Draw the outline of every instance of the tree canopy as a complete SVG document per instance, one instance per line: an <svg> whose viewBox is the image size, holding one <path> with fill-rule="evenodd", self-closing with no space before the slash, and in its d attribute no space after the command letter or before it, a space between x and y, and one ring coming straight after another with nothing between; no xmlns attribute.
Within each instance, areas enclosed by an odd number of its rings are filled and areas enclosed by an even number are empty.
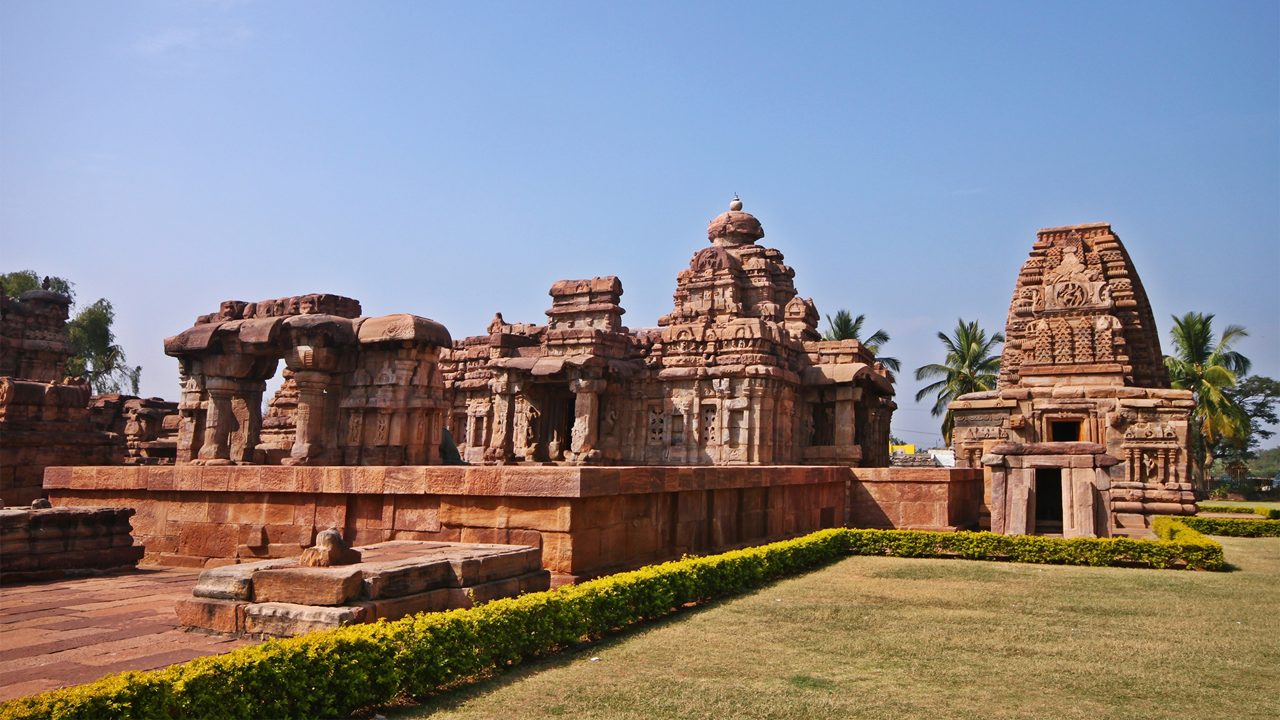
<svg viewBox="0 0 1280 720"><path fill-rule="evenodd" d="M916 395L917 403L932 394L936 400L930 412L935 416L943 416L942 433L946 442L950 442L953 424L950 403L962 394L992 390L996 387L1001 360L996 348L1006 338L998 331L989 336L976 320L967 322L959 318L950 336L940 331L936 335L947 351L942 364L927 364L917 369L914 374L917 380L937 379L919 390Z"/></svg>
<svg viewBox="0 0 1280 720"><path fill-rule="evenodd" d="M91 304L73 312L66 328L73 353L67 362L66 373L70 376L85 378L97 394L120 392L138 393L141 366L130 366L123 350L116 342L112 327L114 320L114 309L108 300L101 298ZM0 274L0 290L11 297L43 287L67 296L74 302L74 284L66 279L54 276L42 278L32 269Z"/></svg>
<svg viewBox="0 0 1280 720"><path fill-rule="evenodd" d="M1218 337L1213 328L1214 314L1188 312L1181 316L1175 316L1171 335L1175 353L1164 357L1173 387L1191 390L1195 403L1191 418L1190 439L1194 478L1204 487L1207 483L1209 465L1229 447L1243 445L1247 448L1250 420L1232 393L1241 377L1249 371L1251 363L1247 357L1233 349L1233 343L1249 335L1240 325L1228 325Z"/></svg>
<svg viewBox="0 0 1280 720"><path fill-rule="evenodd" d="M865 314L859 314L855 319L848 310L841 309L836 312L834 319L831 315L827 316L828 328L823 334L824 340L856 340L876 356L876 359L892 372L900 372L900 361L894 357L879 355L884 347L891 339L888 333L882 329L878 329L872 333L864 340L861 336L862 328L865 321Z"/></svg>

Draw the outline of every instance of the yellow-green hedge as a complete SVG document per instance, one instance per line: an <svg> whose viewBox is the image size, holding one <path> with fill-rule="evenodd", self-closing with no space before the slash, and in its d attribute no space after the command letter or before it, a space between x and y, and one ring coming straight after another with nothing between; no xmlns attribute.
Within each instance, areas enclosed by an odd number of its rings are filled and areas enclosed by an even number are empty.
<svg viewBox="0 0 1280 720"><path fill-rule="evenodd" d="M1198 503L1198 512L1236 513L1243 514L1255 514L1260 516L1265 519L1274 520L1280 520L1280 509L1270 508L1262 506L1239 506L1203 503Z"/></svg>
<svg viewBox="0 0 1280 720"><path fill-rule="evenodd" d="M14 700L0 706L0 719L105 720L111 718L277 719L346 717L353 709L386 703L398 697L427 695L477 679L504 667L556 651L577 642L598 638L632 624L674 613L689 604L731 596L822 565L849 554L968 558L1079 565L1135 565L1221 569L1221 546L1183 525L1166 540L1074 539L890 530L830 529L792 540L712 556L683 559L540 593L496 601L471 609L418 615L391 622L352 626L263 644L154 671L121 673L90 684Z"/></svg>
<svg viewBox="0 0 1280 720"><path fill-rule="evenodd" d="M1205 534L1212 535L1242 537L1280 537L1280 519L1255 519L1233 518L1199 517L1186 517L1181 519L1186 525Z"/></svg>

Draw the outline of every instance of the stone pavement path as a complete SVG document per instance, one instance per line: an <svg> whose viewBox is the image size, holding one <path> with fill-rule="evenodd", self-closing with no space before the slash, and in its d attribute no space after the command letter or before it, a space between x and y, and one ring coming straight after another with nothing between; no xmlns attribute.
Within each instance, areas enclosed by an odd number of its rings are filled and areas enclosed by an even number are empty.
<svg viewBox="0 0 1280 720"><path fill-rule="evenodd" d="M127 670L148 670L224 652L253 642L180 630L174 610L175 601L188 597L200 571L182 568L144 568L125 574L0 587L0 701L37 693L45 690L92 681L106 675Z"/></svg>

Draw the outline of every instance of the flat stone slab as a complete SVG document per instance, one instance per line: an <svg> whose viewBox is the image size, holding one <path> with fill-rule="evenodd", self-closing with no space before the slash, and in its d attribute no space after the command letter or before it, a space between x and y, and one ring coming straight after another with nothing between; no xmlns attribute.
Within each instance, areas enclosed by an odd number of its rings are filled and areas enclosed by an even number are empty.
<svg viewBox="0 0 1280 720"><path fill-rule="evenodd" d="M392 541L361 547L362 562L335 567L303 567L293 560L269 560L204 570L190 598L185 599L175 608L183 625L228 634L287 636L381 619L393 620L411 614L467 607L496 599L550 588L551 574L542 568L540 548L513 545L414 541Z"/></svg>

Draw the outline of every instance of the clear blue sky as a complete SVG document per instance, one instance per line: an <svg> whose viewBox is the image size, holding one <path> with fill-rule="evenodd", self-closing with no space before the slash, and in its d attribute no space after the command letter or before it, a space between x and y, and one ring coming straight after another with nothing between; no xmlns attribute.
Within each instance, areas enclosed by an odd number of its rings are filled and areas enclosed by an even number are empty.
<svg viewBox="0 0 1280 720"><path fill-rule="evenodd" d="M74 280L81 302L107 296L116 306L118 339L142 372L143 394L177 397L176 363L162 354L161 341L229 298L253 300L307 292L334 292L359 298L368 314L411 312L443 321L457 337L480 333L496 310L510 320L542 321L552 281L616 273L624 282L628 325L649 326L670 309L676 274L705 242L705 225L737 191L797 272L797 288L826 314L845 306L894 336L887 349L909 369L941 358L935 332L964 317L1001 330L1016 273L1040 227L1109 220L1134 256L1166 343L1171 314L1202 310L1253 332L1242 347L1263 374L1280 377L1280 2L540 3L32 2L0 2L0 271L29 268ZM918 384L904 372L893 430L911 441L936 440L937 421L911 399Z"/></svg>

